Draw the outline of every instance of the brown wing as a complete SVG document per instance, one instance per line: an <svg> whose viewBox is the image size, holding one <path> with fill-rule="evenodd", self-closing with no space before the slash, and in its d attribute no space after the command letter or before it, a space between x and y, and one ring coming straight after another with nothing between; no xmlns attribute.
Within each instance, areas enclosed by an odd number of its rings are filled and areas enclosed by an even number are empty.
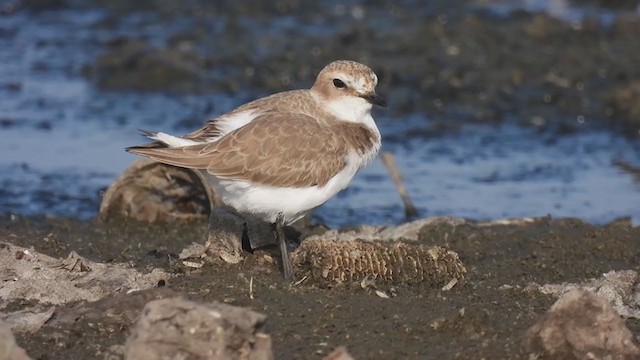
<svg viewBox="0 0 640 360"><path fill-rule="evenodd" d="M304 187L316 185L323 186L346 165L347 147L328 125L302 114L270 113L258 117L247 125L228 134L216 142L177 148L131 148L130 152L150 157L157 161L177 166L198 169L205 169L211 174L223 179L242 180L264 185L294 187Z"/></svg>

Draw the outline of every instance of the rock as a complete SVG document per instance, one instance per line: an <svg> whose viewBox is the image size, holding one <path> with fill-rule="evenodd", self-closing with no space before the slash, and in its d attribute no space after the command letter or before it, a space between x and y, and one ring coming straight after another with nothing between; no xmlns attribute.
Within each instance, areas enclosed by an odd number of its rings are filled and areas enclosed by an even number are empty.
<svg viewBox="0 0 640 360"><path fill-rule="evenodd" d="M216 302L201 304L177 298L150 301L147 305L125 345L125 359L216 359L269 360L273 358L270 336L264 330L266 316L247 309Z"/></svg>
<svg viewBox="0 0 640 360"><path fill-rule="evenodd" d="M537 353L553 359L637 359L640 355L640 350L633 342L633 335L626 327L624 322L611 306L607 300L588 291L581 289L574 289L560 298L538 322L528 330L525 336L525 343L528 351Z"/></svg>
<svg viewBox="0 0 640 360"><path fill-rule="evenodd" d="M30 360L25 351L16 344L15 338L10 329L9 325L0 319L0 359L7 360Z"/></svg>
<svg viewBox="0 0 640 360"><path fill-rule="evenodd" d="M603 274L601 278L579 284L569 283L540 285L536 284L532 284L528 286L528 290L536 290L545 294L550 294L559 297L575 289L583 289L592 292L606 300L610 303L619 315L624 317L640 319L640 290L638 286L640 276L636 271L630 270L624 271L611 271Z"/></svg>
<svg viewBox="0 0 640 360"><path fill-rule="evenodd" d="M176 220L190 220L196 218L204 218L209 215L211 207L222 204L221 200L209 187L198 172L186 169L163 164L151 160L144 159L136 161L121 175L114 181L105 194L100 205L100 219L106 220L116 217L131 218L148 223L164 222Z"/></svg>

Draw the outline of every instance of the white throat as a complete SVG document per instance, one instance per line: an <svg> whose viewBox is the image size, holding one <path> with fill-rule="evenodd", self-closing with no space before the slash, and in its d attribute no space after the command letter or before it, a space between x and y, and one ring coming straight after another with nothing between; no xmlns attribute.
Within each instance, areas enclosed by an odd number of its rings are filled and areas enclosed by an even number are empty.
<svg viewBox="0 0 640 360"><path fill-rule="evenodd" d="M344 96L325 102L325 104L328 111L341 120L359 123L367 123L371 117L372 104L362 98L353 96Z"/></svg>

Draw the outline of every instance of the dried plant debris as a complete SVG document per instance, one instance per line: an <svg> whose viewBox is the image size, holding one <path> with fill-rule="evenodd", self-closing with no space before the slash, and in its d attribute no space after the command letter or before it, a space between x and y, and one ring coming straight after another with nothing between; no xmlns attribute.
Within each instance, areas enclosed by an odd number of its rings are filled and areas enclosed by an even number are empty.
<svg viewBox="0 0 640 360"><path fill-rule="evenodd" d="M476 222L454 217L441 216L429 217L412 221L393 227L362 225L355 229L346 231L334 230L330 230L323 234L309 238L320 238L334 240L341 240L350 241L358 239L369 240L402 241L418 241L420 237L420 233L423 228L429 226L448 225L452 227L456 227L465 225L474 228L478 228L509 225L523 226L539 221L546 221L546 218L533 218L503 219L485 222Z"/></svg>
<svg viewBox="0 0 640 360"><path fill-rule="evenodd" d="M0 243L0 273L4 281L0 289L0 311L8 303L14 300L32 300L42 303L58 305L80 300L95 301L114 293L153 288L160 282L167 279L171 276L158 268L147 274L143 274L124 264L108 264L95 262L82 258L73 251L67 259L60 260L31 250L5 243Z"/></svg>
<svg viewBox="0 0 640 360"><path fill-rule="evenodd" d="M346 231L330 230L322 234L310 238L319 238L331 240L335 240L350 241L358 239L367 240L381 240L394 241L398 240L413 241L418 240L420 231L424 226L440 224L448 224L455 226L465 224L467 220L451 217L431 217L417 220L393 227L389 227L366 225L362 225L355 229Z"/></svg>
<svg viewBox="0 0 640 360"><path fill-rule="evenodd" d="M207 186L200 173L191 170L171 166L144 159L135 162L120 176L115 180L104 195L100 208L100 218L104 220L114 217L132 218L137 220L151 223L175 220L187 220L206 217L209 213L211 206L221 204L219 197Z"/></svg>
<svg viewBox="0 0 640 360"><path fill-rule="evenodd" d="M418 284L422 283L433 286L442 286L448 283L453 279L461 279L466 275L466 270L457 253L437 246L430 247L414 243L356 240L350 241L330 240L318 238L311 238L304 241L301 245L292 255L297 278L306 278L320 285L326 285L340 283L360 282L368 276L375 276L377 282L383 282L399 284Z"/></svg>

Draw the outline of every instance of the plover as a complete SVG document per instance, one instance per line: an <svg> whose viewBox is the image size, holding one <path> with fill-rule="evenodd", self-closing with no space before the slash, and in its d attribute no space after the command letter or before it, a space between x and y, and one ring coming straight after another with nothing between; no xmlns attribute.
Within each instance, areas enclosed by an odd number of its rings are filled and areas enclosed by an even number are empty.
<svg viewBox="0 0 640 360"><path fill-rule="evenodd" d="M241 213L251 213L275 225L277 240L281 250L284 275L287 280L293 279L293 271L282 229L324 203L347 186L356 173L373 159L379 151L381 143L380 133L371 115L372 105L386 106L386 102L375 93L378 77L368 66L352 61L340 60L332 62L322 69L310 89L282 92L250 102L209 121L200 129L181 137L159 132L144 132L154 143L126 148L128 152L148 157L162 163L202 171L209 184L221 197L224 202Z"/></svg>

